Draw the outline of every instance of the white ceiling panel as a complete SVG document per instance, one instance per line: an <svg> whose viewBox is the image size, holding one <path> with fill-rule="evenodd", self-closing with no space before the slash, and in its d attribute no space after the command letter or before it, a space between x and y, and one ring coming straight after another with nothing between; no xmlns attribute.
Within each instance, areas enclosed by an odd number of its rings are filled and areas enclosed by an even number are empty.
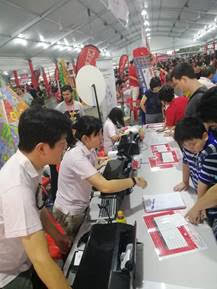
<svg viewBox="0 0 217 289"><path fill-rule="evenodd" d="M132 47L134 41L136 44L141 38L141 27L143 24L141 13L144 4L144 0L125 0L128 6L130 14L128 26L126 28L107 8L107 4L108 0L0 0L0 56L9 57L15 56L24 58L33 57L45 57L56 58L64 56L69 58L74 57L77 53L74 48L75 43L81 43L85 45L90 43L96 45L100 48L108 48L111 52L121 48ZM207 24L211 23L217 15L217 0L146 0L152 39L151 43L156 43L155 38L174 39L173 43L178 42L175 40L188 39L192 39L195 34ZM20 44L16 44L18 34L23 36L25 41L27 41L26 46ZM217 30L201 39L201 43L216 35ZM44 38L43 42L40 38L41 34ZM46 48L41 46L42 44L46 44ZM54 45L49 46L49 42Z"/></svg>

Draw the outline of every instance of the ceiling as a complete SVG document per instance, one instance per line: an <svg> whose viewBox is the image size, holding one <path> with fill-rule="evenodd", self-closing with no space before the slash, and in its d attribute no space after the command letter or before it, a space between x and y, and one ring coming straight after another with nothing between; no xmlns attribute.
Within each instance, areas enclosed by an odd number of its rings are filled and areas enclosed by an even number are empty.
<svg viewBox="0 0 217 289"><path fill-rule="evenodd" d="M78 53L79 49L78 45L93 44L99 48L109 50L113 56L120 50L124 48L131 47L136 43L141 40L141 26L143 23L141 12L146 4L148 14L151 32L151 48L157 49L157 39L172 39L174 47L177 41L181 43L187 40L191 43L194 35L207 24L214 21L217 14L217 0L125 0L129 9L129 23L127 28L122 22L116 18L108 8L108 0L0 0L0 70L9 69L13 66L20 68L22 65L26 65L26 59L31 58L35 59L36 63L48 64L58 57L66 57L69 59L75 57ZM204 41L213 35L208 35L199 41ZM23 59L16 62L17 58ZM152 48L152 42L156 44Z"/></svg>

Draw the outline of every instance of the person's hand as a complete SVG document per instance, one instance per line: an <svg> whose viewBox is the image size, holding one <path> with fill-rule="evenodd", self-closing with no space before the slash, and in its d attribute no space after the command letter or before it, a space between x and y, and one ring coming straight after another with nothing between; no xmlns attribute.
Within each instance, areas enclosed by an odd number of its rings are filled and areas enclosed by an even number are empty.
<svg viewBox="0 0 217 289"><path fill-rule="evenodd" d="M193 224L199 224L201 221L201 211L199 210L194 206L195 207L191 207L193 208L189 210L185 216L185 218L186 218Z"/></svg>
<svg viewBox="0 0 217 289"><path fill-rule="evenodd" d="M136 185L144 189L147 185L147 183L143 177L135 177L136 183Z"/></svg>
<svg viewBox="0 0 217 289"><path fill-rule="evenodd" d="M59 234L55 237L55 242L56 244L59 248L62 254L65 255L69 252L71 246L71 242L72 243L70 239L67 235L62 235L61 233Z"/></svg>
<svg viewBox="0 0 217 289"><path fill-rule="evenodd" d="M143 128L140 128L139 130L139 134L140 140L143 140L145 136L145 133Z"/></svg>
<svg viewBox="0 0 217 289"><path fill-rule="evenodd" d="M164 135L166 137L173 137L174 135L174 130L168 130L170 131L166 131Z"/></svg>
<svg viewBox="0 0 217 289"><path fill-rule="evenodd" d="M173 188L174 191L180 192L184 190L188 190L189 186L189 184L187 183L182 182L180 183Z"/></svg>
<svg viewBox="0 0 217 289"><path fill-rule="evenodd" d="M207 218L206 211L207 210L202 210L201 213L201 222L202 222Z"/></svg>

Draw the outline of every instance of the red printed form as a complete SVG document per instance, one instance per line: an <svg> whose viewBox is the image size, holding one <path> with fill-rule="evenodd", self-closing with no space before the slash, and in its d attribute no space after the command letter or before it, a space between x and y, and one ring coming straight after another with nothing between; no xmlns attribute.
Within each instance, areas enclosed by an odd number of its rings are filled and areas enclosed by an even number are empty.
<svg viewBox="0 0 217 289"><path fill-rule="evenodd" d="M151 150L153 157L151 157L149 158L149 162L151 169L156 168L170 168L177 164L179 161L179 159L176 150L172 149L170 145L168 144L160 144L158 145L151 145Z"/></svg>
<svg viewBox="0 0 217 289"><path fill-rule="evenodd" d="M144 220L151 238L154 244L156 253L160 259L166 257L173 256L177 254L189 252L196 250L206 249L207 247L203 240L201 238L192 225L188 224L187 222L181 214L176 214L173 210L169 210L164 212L152 214L144 216Z"/></svg>

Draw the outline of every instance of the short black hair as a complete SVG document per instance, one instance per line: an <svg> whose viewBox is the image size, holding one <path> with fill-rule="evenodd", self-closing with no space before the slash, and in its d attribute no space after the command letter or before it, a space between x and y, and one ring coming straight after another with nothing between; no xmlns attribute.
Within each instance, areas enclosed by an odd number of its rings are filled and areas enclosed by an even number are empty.
<svg viewBox="0 0 217 289"><path fill-rule="evenodd" d="M118 126L119 125L123 126L125 125L124 122L124 115L121 109L116 107L114 107L110 112L108 115L108 118L112 121L114 125Z"/></svg>
<svg viewBox="0 0 217 289"><path fill-rule="evenodd" d="M73 91L72 87L69 85L65 85L61 88L61 92L67 91L67 90L71 92Z"/></svg>
<svg viewBox="0 0 217 289"><path fill-rule="evenodd" d="M201 119L193 117L187 117L178 122L175 128L174 138L179 145L182 146L185 141L187 141L195 139L202 139L203 133L206 132L206 129Z"/></svg>
<svg viewBox="0 0 217 289"><path fill-rule="evenodd" d="M102 128L102 125L99 119L95 117L91 116L81 116L75 124L73 124L73 129L77 130L76 131L75 134L76 139L82 140L81 139L83 135L89 136L93 134L96 136Z"/></svg>
<svg viewBox="0 0 217 289"><path fill-rule="evenodd" d="M174 88L173 88L169 85L165 85L160 89L159 93L159 97L161 101L171 102L173 100L174 96Z"/></svg>
<svg viewBox="0 0 217 289"><path fill-rule="evenodd" d="M171 82L172 80L171 73L168 73L166 76L166 82Z"/></svg>
<svg viewBox="0 0 217 289"><path fill-rule="evenodd" d="M151 90L152 90L157 87L160 87L161 86L161 82L159 77L154 77L152 78L151 78L150 82L150 86Z"/></svg>
<svg viewBox="0 0 217 289"><path fill-rule="evenodd" d="M208 77L213 74L215 74L215 68L213 66L210 66L203 68L201 72L201 76L204 77Z"/></svg>
<svg viewBox="0 0 217 289"><path fill-rule="evenodd" d="M179 80L184 76L186 76L191 79L195 79L196 77L195 73L193 69L192 65L191 65L188 63L179 63L181 64L177 64L173 70L171 74L171 78L173 78L174 76L174 78Z"/></svg>
<svg viewBox="0 0 217 289"><path fill-rule="evenodd" d="M215 122L217 123L217 86L215 86L206 91L202 97L198 106L197 111L198 116L201 118L204 123Z"/></svg>
<svg viewBox="0 0 217 289"><path fill-rule="evenodd" d="M65 116L60 112L56 110L52 109L45 108L36 105L27 109L21 114L18 126L19 142L18 147L20 150L28 153L33 151L36 145L41 142L46 143L52 148L55 146L56 142L60 140L63 135L68 135L71 131L71 123L66 116Z"/></svg>

